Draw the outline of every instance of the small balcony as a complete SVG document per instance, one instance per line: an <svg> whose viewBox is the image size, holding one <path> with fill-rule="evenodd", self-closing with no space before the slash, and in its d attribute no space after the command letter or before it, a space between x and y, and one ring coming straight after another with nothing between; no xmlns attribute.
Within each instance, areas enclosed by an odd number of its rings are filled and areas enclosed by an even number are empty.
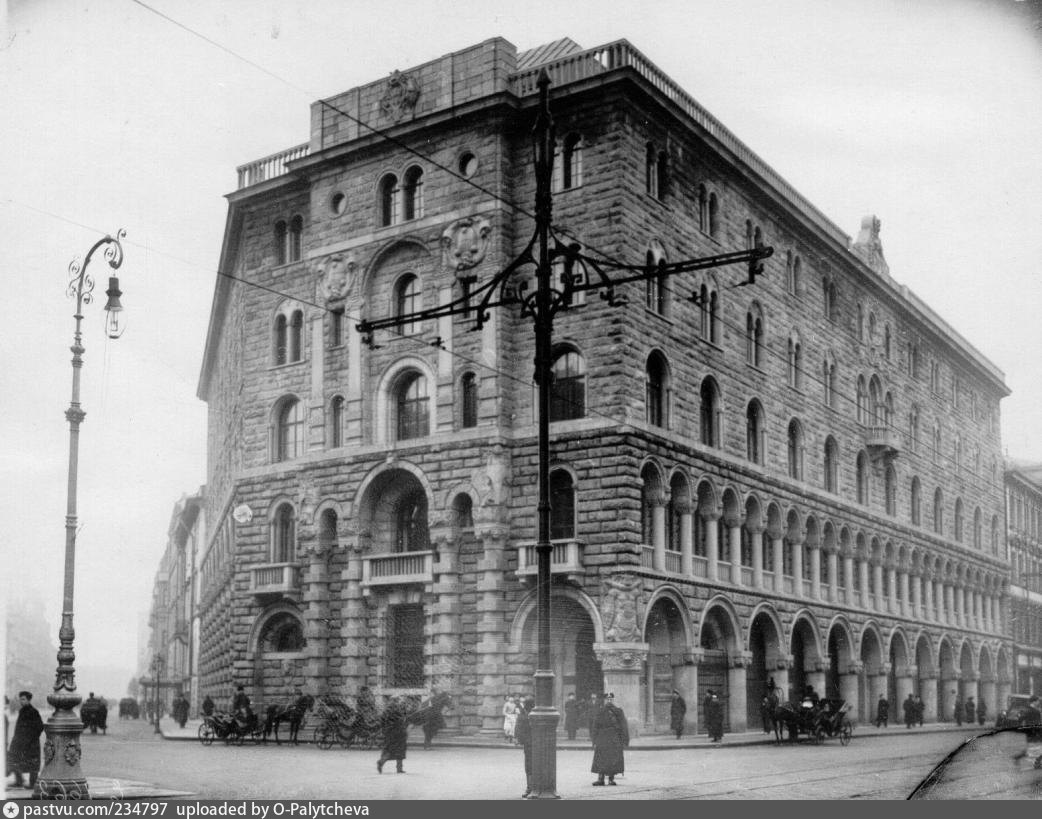
<svg viewBox="0 0 1042 819"><path fill-rule="evenodd" d="M295 563L276 563L250 567L250 592L258 598L267 598L281 596L296 598L300 592L300 585L299 566Z"/></svg>
<svg viewBox="0 0 1042 819"><path fill-rule="evenodd" d="M582 543L572 539L559 539L551 541L552 548L551 557L551 576L580 577L584 571L582 561ZM517 577L524 583L535 579L538 568L538 561L535 542L523 542L518 545L518 567L516 573Z"/></svg>
<svg viewBox="0 0 1042 819"><path fill-rule="evenodd" d="M875 457L889 458L896 457L901 451L901 433L887 426L871 426L866 431L865 442L871 453Z"/></svg>
<svg viewBox="0 0 1042 819"><path fill-rule="evenodd" d="M405 585L410 584L425 584L433 582L433 551L416 551L363 557L362 568L362 584L363 595L368 596L373 587Z"/></svg>

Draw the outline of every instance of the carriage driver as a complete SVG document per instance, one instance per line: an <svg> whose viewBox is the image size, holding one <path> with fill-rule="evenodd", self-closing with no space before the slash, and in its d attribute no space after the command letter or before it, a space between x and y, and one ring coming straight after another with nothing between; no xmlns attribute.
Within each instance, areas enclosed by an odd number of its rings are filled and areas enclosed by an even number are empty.
<svg viewBox="0 0 1042 819"><path fill-rule="evenodd" d="M253 727L256 723L256 718L252 710L250 698L245 692L244 686L239 685L232 704L232 712L234 717L241 722L249 729Z"/></svg>
<svg viewBox="0 0 1042 819"><path fill-rule="evenodd" d="M815 691L813 685L807 683L801 702L801 707L805 709L813 709L817 707L819 703L819 696Z"/></svg>

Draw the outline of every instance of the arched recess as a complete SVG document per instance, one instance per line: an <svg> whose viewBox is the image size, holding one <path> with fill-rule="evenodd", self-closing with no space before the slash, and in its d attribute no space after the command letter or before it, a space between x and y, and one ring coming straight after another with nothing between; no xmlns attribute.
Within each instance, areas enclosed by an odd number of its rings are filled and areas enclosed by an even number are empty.
<svg viewBox="0 0 1042 819"><path fill-rule="evenodd" d="M876 705L880 694L885 693L886 687L886 677L884 673L884 654L883 641L876 621L869 621L862 630L860 641L860 659L862 666L859 682L858 711L867 719L873 719L876 713Z"/></svg>
<svg viewBox="0 0 1042 819"><path fill-rule="evenodd" d="M588 701L591 693L601 694L605 691L601 662L596 658L593 648L594 642L603 642L603 629L595 606L585 593L570 589L554 589L551 599L551 609L553 613L553 626L551 630L551 660L554 677L553 703L562 712L567 694L575 692L578 702ZM518 653L520 666L534 669L538 649L537 632L536 592L532 591L520 605L511 628L511 647ZM496 703L501 704L497 696Z"/></svg>
<svg viewBox="0 0 1042 819"><path fill-rule="evenodd" d="M908 643L903 632L900 628L895 628L890 635L889 648L889 662L890 666L887 678L887 696L890 706L890 717L896 721L899 717L899 710L900 706L912 689L913 683L910 672L910 664Z"/></svg>
<svg viewBox="0 0 1042 819"><path fill-rule="evenodd" d="M935 719L936 701L935 703L936 690L931 688L937 675L934 648L926 634L920 634L916 642L915 652L916 668L916 679L914 691L920 697L924 708L927 708L931 720Z"/></svg>
<svg viewBox="0 0 1042 819"><path fill-rule="evenodd" d="M699 644L702 654L698 672L698 723L700 732L705 732L706 723L702 703L708 691L713 689L727 704L728 700L730 660L740 654L741 646L738 618L732 604L724 598L716 597L706 603L699 629ZM724 707L724 729L730 731L730 708Z"/></svg>
<svg viewBox="0 0 1042 819"><path fill-rule="evenodd" d="M978 660L978 666L980 678L979 702L983 702L985 706L985 720L990 717L993 721L999 707L997 700L996 677L991 651L986 644L982 644L979 651Z"/></svg>
<svg viewBox="0 0 1042 819"><path fill-rule="evenodd" d="M966 639L962 643L959 653L959 665L962 699L964 703L972 697L974 713L978 694L978 675L976 657L970 640Z"/></svg>
<svg viewBox="0 0 1042 819"><path fill-rule="evenodd" d="M671 588L657 590L647 609L644 631L644 641L648 644L649 650L646 666L646 696L644 704L644 722L658 732L667 730L670 722L671 693L674 689L687 690L685 678L690 656L689 626L686 613L687 608L680 593Z"/></svg>
<svg viewBox="0 0 1042 819"><path fill-rule="evenodd" d="M816 624L809 612L801 611L794 618L789 644L793 663L789 678L791 690L787 699L794 701L800 698L808 685L812 685L819 696L824 692L824 665L819 632Z"/></svg>
<svg viewBox="0 0 1042 819"><path fill-rule="evenodd" d="M950 639L947 635L942 635L938 649L938 665L939 673L937 683L937 691L938 721L951 721L953 717L953 711L957 695L956 686L958 681L955 652Z"/></svg>
<svg viewBox="0 0 1042 819"><path fill-rule="evenodd" d="M290 699L294 689L305 685L306 641L304 634L304 624L299 607L288 601L283 601L267 608L258 616L253 625L248 643L253 664L252 696L254 709L259 710L260 706Z"/></svg>
<svg viewBox="0 0 1042 819"><path fill-rule="evenodd" d="M354 505L357 511L360 538L373 554L387 554L410 551L425 551L430 548L429 515L430 487L421 471L407 462L397 462L393 465L382 465L365 477L358 491L357 501Z"/></svg>
<svg viewBox="0 0 1042 819"><path fill-rule="evenodd" d="M749 628L748 643L750 657L746 667L746 686L747 724L749 728L763 727L760 705L767 692L775 670L784 666L787 653L784 640L784 628L776 610L770 604L762 603L754 610Z"/></svg>
<svg viewBox="0 0 1042 819"><path fill-rule="evenodd" d="M852 692L844 690L844 681L850 673L854 660L854 644L850 626L845 617L838 616L834 619L829 628L826 647L828 663L826 669L825 694L828 698L847 699L852 709L857 707L856 696L851 696Z"/></svg>

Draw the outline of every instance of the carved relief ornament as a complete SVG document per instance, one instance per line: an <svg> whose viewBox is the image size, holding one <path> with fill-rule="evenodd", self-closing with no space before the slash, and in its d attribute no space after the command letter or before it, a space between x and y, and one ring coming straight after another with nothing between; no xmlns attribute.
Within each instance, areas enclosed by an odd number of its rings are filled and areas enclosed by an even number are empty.
<svg viewBox="0 0 1042 819"><path fill-rule="evenodd" d="M609 577L606 581L600 607L604 629L605 640L615 642L629 642L638 640L640 636L638 620L638 602L640 591L640 578L629 574L617 574Z"/></svg>
<svg viewBox="0 0 1042 819"><path fill-rule="evenodd" d="M441 241L443 252L443 264L447 269L462 271L475 267L484 259L489 245L492 229L488 219L481 217L465 217L454 222L443 231Z"/></svg>
<svg viewBox="0 0 1042 819"><path fill-rule="evenodd" d="M419 85L413 77L395 70L388 79L385 92L380 102L380 110L393 122L398 122L404 118L406 114L411 114L414 110L420 94Z"/></svg>
<svg viewBox="0 0 1042 819"><path fill-rule="evenodd" d="M356 281L357 264L353 256L340 252L336 252L318 260L315 265L315 270L318 275L317 292L319 302L326 302L340 300L347 298L354 288Z"/></svg>

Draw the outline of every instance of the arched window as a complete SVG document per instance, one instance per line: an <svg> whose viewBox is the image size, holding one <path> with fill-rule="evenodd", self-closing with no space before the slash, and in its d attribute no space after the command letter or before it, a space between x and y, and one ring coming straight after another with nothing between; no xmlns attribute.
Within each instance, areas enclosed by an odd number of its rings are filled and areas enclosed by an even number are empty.
<svg viewBox="0 0 1042 819"><path fill-rule="evenodd" d="M865 338L865 319L863 306L859 303L857 306L857 322L856 326L857 340L860 342L864 342Z"/></svg>
<svg viewBox="0 0 1042 819"><path fill-rule="evenodd" d="M408 221L420 218L424 215L423 182L423 170L418 166L413 165L407 169L404 176L403 205L403 220Z"/></svg>
<svg viewBox="0 0 1042 819"><path fill-rule="evenodd" d="M825 277L822 282L823 294L823 313L826 319L830 321L835 321L836 313L836 290L835 285L829 277Z"/></svg>
<svg viewBox="0 0 1042 819"><path fill-rule="evenodd" d="M802 378L802 346L798 335L794 335L789 338L788 345L787 366L789 386L796 389L800 389Z"/></svg>
<svg viewBox="0 0 1042 819"><path fill-rule="evenodd" d="M977 507L974 512L973 531L973 545L977 550L982 549L983 544L982 517L982 513L980 507Z"/></svg>
<svg viewBox="0 0 1042 819"><path fill-rule="evenodd" d="M430 547L427 498L423 489L416 489L400 498L395 517L395 552L427 551Z"/></svg>
<svg viewBox="0 0 1042 819"><path fill-rule="evenodd" d="M717 195L715 193L710 193L709 200L709 236L716 239L719 233L719 207Z"/></svg>
<svg viewBox="0 0 1042 819"><path fill-rule="evenodd" d="M761 366L762 360L763 334L763 320L758 307L754 305L747 313L746 324L746 343L747 363L756 367Z"/></svg>
<svg viewBox="0 0 1042 819"><path fill-rule="evenodd" d="M800 257L789 252L787 256L786 274L787 292L792 295L798 295L799 289L799 282L801 274L801 261Z"/></svg>
<svg viewBox="0 0 1042 819"><path fill-rule="evenodd" d="M561 152L560 181L559 190L565 190L580 186L582 182L582 139L579 133L570 133L565 138Z"/></svg>
<svg viewBox="0 0 1042 819"><path fill-rule="evenodd" d="M667 364L662 354L656 351L651 354L647 360L645 377L646 389L646 420L648 424L660 427L668 426L669 394L669 377Z"/></svg>
<svg viewBox="0 0 1042 819"><path fill-rule="evenodd" d="M659 247L647 250L646 257L646 307L661 315L668 315L668 297L667 276L664 269L665 259Z"/></svg>
<svg viewBox="0 0 1042 819"><path fill-rule="evenodd" d="M553 361L550 401L550 422L581 418L585 416L585 382L586 376L585 361L581 354L571 348L562 348L557 351Z"/></svg>
<svg viewBox="0 0 1042 819"><path fill-rule="evenodd" d="M910 507L911 521L913 525L921 525L921 485L918 477L913 477L911 484L910 497Z"/></svg>
<svg viewBox="0 0 1042 819"><path fill-rule="evenodd" d="M415 275L410 273L401 277L395 285L394 314L398 319L412 314L422 309L422 297L419 279ZM397 332L402 335L411 335L420 331L420 323L413 321L401 325L397 328Z"/></svg>
<svg viewBox="0 0 1042 819"><path fill-rule="evenodd" d="M869 501L869 462L867 454L863 451L858 453L856 461L856 486L857 502L862 505L868 505Z"/></svg>
<svg viewBox="0 0 1042 819"><path fill-rule="evenodd" d="M274 325L273 336L274 351L273 356L276 365L282 365L287 363L288 343L288 321L287 316L281 313L276 316Z"/></svg>
<svg viewBox="0 0 1042 819"><path fill-rule="evenodd" d="M301 622L297 617L287 612L274 615L264 626L259 641L260 653L287 653L303 651L307 646Z"/></svg>
<svg viewBox="0 0 1042 819"><path fill-rule="evenodd" d="M941 489L937 488L934 494L933 511L933 516L934 532L943 535L944 531L943 510L943 495Z"/></svg>
<svg viewBox="0 0 1042 819"><path fill-rule="evenodd" d="M275 223L274 230L275 264L280 265L286 264L288 260L288 226L286 221L282 220Z"/></svg>
<svg viewBox="0 0 1042 819"><path fill-rule="evenodd" d="M895 517L897 501L896 494L897 480L896 471L892 465L886 468L884 476L884 487L885 509L887 514Z"/></svg>
<svg viewBox="0 0 1042 819"><path fill-rule="evenodd" d="M420 372L410 371L401 376L394 391L394 403L396 411L396 440L407 440L429 435L429 401L427 380Z"/></svg>
<svg viewBox="0 0 1042 819"><path fill-rule="evenodd" d="M701 338L713 344L719 344L720 326L719 313L719 302L714 283L700 285L698 304L700 312L700 334Z"/></svg>
<svg viewBox="0 0 1042 819"><path fill-rule="evenodd" d="M916 452L919 447L919 412L917 407L913 406L909 413L909 438L910 448L912 452Z"/></svg>
<svg viewBox="0 0 1042 819"><path fill-rule="evenodd" d="M764 415L762 407L759 401L754 400L749 403L747 410L747 458L754 463L763 465L764 435Z"/></svg>
<svg viewBox="0 0 1042 819"><path fill-rule="evenodd" d="M891 358L892 339L890 326L888 322L884 327L883 351L885 359L889 361Z"/></svg>
<svg viewBox="0 0 1042 819"><path fill-rule="evenodd" d="M803 480L803 460L804 438L802 426L797 419L792 419L788 425L787 438L788 473L790 478L797 480Z"/></svg>
<svg viewBox="0 0 1042 819"><path fill-rule="evenodd" d="M276 409L273 452L273 460L279 462L293 459L302 456L304 449L304 413L300 402L295 397L288 397L281 402Z"/></svg>
<svg viewBox="0 0 1042 819"><path fill-rule="evenodd" d="M295 512L291 504L283 503L276 510L271 523L271 562L276 563L293 563L296 559L296 541Z"/></svg>
<svg viewBox="0 0 1042 819"><path fill-rule="evenodd" d="M835 407L836 385L836 366L834 360L828 355L823 362L823 375L824 401L825 405L831 408Z"/></svg>
<svg viewBox="0 0 1042 819"><path fill-rule="evenodd" d="M933 433L933 449L931 454L934 465L938 463L941 450L941 433L939 424L935 423Z"/></svg>
<svg viewBox="0 0 1042 819"><path fill-rule="evenodd" d="M290 363L302 361L303 341L303 314L301 310L296 310L291 313L289 324L288 353L288 360Z"/></svg>
<svg viewBox="0 0 1042 819"><path fill-rule="evenodd" d="M956 541L960 543L963 541L964 530L964 525L963 506L961 498L957 498L954 507L954 537Z"/></svg>
<svg viewBox="0 0 1042 819"><path fill-rule="evenodd" d="M698 209L699 229L704 233L708 233L710 225L709 214L709 199L707 190L704 184L698 185Z"/></svg>
<svg viewBox="0 0 1042 819"><path fill-rule="evenodd" d="M477 426L478 410L478 400L477 379L473 372L463 373L460 383L461 425L464 429Z"/></svg>
<svg viewBox="0 0 1042 819"><path fill-rule="evenodd" d="M700 439L702 444L711 447L719 447L721 439L719 426L720 412L720 400L719 391L714 380L707 377L702 382L700 389Z"/></svg>
<svg viewBox="0 0 1042 819"><path fill-rule="evenodd" d="M838 492L838 461L839 457L838 448L838 444L833 436L828 436L825 443L824 454L824 486L825 490L834 494Z"/></svg>
<svg viewBox="0 0 1042 819"><path fill-rule="evenodd" d="M552 540L569 539L575 539L575 496L572 476L565 470L559 469L551 472L549 489L551 509L550 536Z"/></svg>
<svg viewBox="0 0 1042 819"><path fill-rule="evenodd" d="M345 401L343 396L338 395L333 397L330 403L329 434L329 446L335 448L343 446L344 440L345 406Z"/></svg>
<svg viewBox="0 0 1042 819"><path fill-rule="evenodd" d="M868 419L868 397L865 380L863 376L858 376L856 384L856 417L858 423L865 424Z"/></svg>
<svg viewBox="0 0 1042 819"><path fill-rule="evenodd" d="M293 217L289 226L287 254L287 262L293 262L300 261L302 254L302 241L303 221L302 217L298 215Z"/></svg>
<svg viewBox="0 0 1042 819"><path fill-rule="evenodd" d="M386 174L380 181L378 189L379 193L379 212L380 226L389 226L397 223L399 219L399 208L400 191L397 177L393 174Z"/></svg>
<svg viewBox="0 0 1042 819"><path fill-rule="evenodd" d="M999 520L998 516L993 516L991 523L990 540L992 553L997 555L999 548Z"/></svg>
<svg viewBox="0 0 1042 819"><path fill-rule="evenodd" d="M755 247L754 240L755 233L753 224L751 220L747 219L745 222L745 246L748 251Z"/></svg>
<svg viewBox="0 0 1042 819"><path fill-rule="evenodd" d="M456 518L456 524L459 529L472 529L474 525L473 514L473 501L469 494L462 492L455 497L453 503L453 508Z"/></svg>

